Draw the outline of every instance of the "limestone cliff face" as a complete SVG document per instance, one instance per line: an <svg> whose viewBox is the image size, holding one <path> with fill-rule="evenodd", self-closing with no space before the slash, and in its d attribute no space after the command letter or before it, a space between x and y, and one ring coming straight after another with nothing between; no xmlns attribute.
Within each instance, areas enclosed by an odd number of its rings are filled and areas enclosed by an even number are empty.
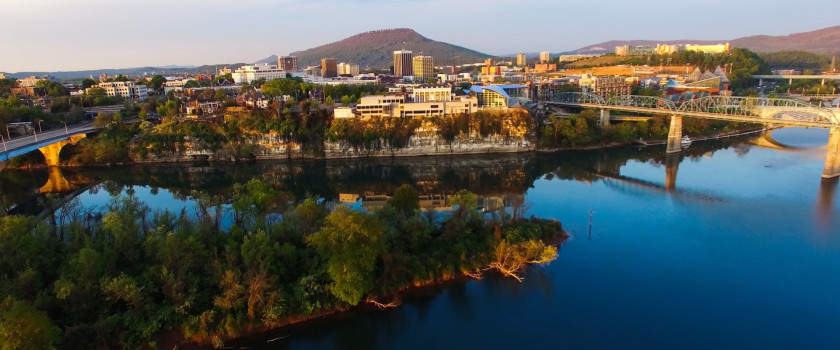
<svg viewBox="0 0 840 350"><path fill-rule="evenodd" d="M523 136L494 136L482 137L473 135L457 137L451 144L436 135L425 134L412 136L405 148L393 148L382 139L379 147L374 149L354 148L346 142L325 141L323 150L313 150L304 148L299 144L292 142L284 142L280 136L275 134L253 135L251 142L238 148L227 146L215 151L206 150L189 141L185 142L174 154L163 156L150 155L143 159L135 159L136 162L184 162L200 160L223 161L249 160L296 159L306 158L313 159L331 159L377 157L421 156L442 155L509 153L534 151L535 147Z"/></svg>
<svg viewBox="0 0 840 350"><path fill-rule="evenodd" d="M370 143L368 147L354 146L348 141L324 141L323 147L305 147L295 142L286 142L281 135L271 132L265 134L251 133L238 142L224 144L218 149L208 149L205 143L186 137L184 142L176 145L172 153L164 155L149 155L144 159L135 158L135 162L180 162L200 160L223 161L285 159L327 159L383 157L507 153L535 151L536 147L528 141L529 124L525 115L518 118L509 118L503 119L493 135L485 129L483 137L477 124L468 128L468 133L456 136L451 143L440 136L436 124L430 120L423 120L401 148L389 144L387 140L379 139Z"/></svg>

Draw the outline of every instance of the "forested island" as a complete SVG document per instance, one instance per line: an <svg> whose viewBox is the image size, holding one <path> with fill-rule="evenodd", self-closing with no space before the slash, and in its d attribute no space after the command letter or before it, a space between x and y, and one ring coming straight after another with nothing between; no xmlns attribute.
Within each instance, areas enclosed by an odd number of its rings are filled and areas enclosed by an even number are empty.
<svg viewBox="0 0 840 350"><path fill-rule="evenodd" d="M349 309L359 305L397 306L405 290L465 276L478 277L488 269L521 280L524 265L549 262L557 256L556 245L565 235L559 222L525 217L521 211L479 212L476 195L464 190L451 197L452 211L420 211L417 191L407 184L398 188L382 209L374 212L357 211L341 204L333 208L314 198L292 205L272 185L259 179L236 185L230 198L196 191L191 194L196 204L195 213L154 212L132 195L113 197L103 215L66 207L45 218L29 216L5 216L0 222L0 332L4 349L33 348L89 349L94 348L144 348L191 343L221 347L227 339ZM222 212L232 211L233 225L222 228Z"/></svg>

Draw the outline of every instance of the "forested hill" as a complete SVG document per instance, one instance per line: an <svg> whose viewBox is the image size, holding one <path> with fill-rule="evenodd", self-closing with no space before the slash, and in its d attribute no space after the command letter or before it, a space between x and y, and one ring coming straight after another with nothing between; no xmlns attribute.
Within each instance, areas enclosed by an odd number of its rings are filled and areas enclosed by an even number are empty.
<svg viewBox="0 0 840 350"><path fill-rule="evenodd" d="M793 50L824 54L834 54L840 52L840 25L826 28L809 32L800 33L796 33L784 36L774 36L762 35L752 36L736 39L731 42L733 47L740 47L747 48L756 52L768 52L789 51Z"/></svg>
<svg viewBox="0 0 840 350"><path fill-rule="evenodd" d="M840 26L833 26L813 31L780 36L758 35L726 40L674 40L668 41L646 40L614 40L588 46L571 52L571 53L582 54L613 53L616 46L626 45L633 46L654 46L658 43L667 44L715 44L729 41L732 47L746 48L752 51L759 52L800 51L823 54L831 54L840 53Z"/></svg>
<svg viewBox="0 0 840 350"><path fill-rule="evenodd" d="M299 58L299 66L320 64L320 58L333 57L340 62L358 64L362 68L377 68L388 67L393 64L393 51L403 49L413 51L414 55L426 55L433 56L435 65L449 65L478 62L492 56L459 46L433 40L425 37L410 29L387 29L361 33L336 42L301 51L290 53ZM276 55L260 61L271 62L276 62Z"/></svg>

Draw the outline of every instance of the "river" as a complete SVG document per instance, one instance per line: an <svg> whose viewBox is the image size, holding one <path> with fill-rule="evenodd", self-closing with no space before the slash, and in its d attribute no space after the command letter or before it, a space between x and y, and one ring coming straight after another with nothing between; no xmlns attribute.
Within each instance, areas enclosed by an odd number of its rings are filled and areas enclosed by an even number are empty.
<svg viewBox="0 0 840 350"><path fill-rule="evenodd" d="M390 193L402 183L413 183L425 194L450 193L466 187L486 199L499 198L507 205L524 203L531 215L560 220L571 236L560 248L558 258L548 265L529 268L522 283L495 276L455 283L407 297L399 308L384 310L359 310L230 342L226 345L259 349L363 349L566 348L608 349L623 348L672 349L745 348L777 349L836 348L840 343L840 210L837 180L821 180L827 130L792 128L773 131L772 142L757 136L729 140L696 142L676 158L664 157L664 147L622 148L594 151L476 157L456 157L221 165L142 166L64 170L62 175L77 187L74 194L84 207L103 206L111 195L131 191L155 209L190 210L189 191L197 189L219 194L229 193L231 184L259 176L273 182L296 201L312 195L336 202L341 194ZM3 205L10 214L38 210L41 203L33 193L50 177L46 172L3 172Z"/></svg>

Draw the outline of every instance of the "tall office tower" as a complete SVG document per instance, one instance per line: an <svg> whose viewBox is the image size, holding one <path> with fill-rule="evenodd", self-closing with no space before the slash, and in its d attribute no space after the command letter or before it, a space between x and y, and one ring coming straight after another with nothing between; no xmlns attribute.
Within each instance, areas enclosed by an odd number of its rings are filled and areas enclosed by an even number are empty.
<svg viewBox="0 0 840 350"><path fill-rule="evenodd" d="M321 58L321 69L322 77L327 78L332 78L338 76L337 64L337 60L334 58Z"/></svg>
<svg viewBox="0 0 840 350"><path fill-rule="evenodd" d="M413 58L413 70L415 78L424 79L434 77L434 65L432 56L417 56Z"/></svg>
<svg viewBox="0 0 840 350"><path fill-rule="evenodd" d="M520 53L517 55L516 62L517 66L525 66L527 62L527 58L525 53Z"/></svg>
<svg viewBox="0 0 840 350"><path fill-rule="evenodd" d="M279 69L288 72L296 72L298 69L297 61L297 57L293 56L279 56L278 59L278 65Z"/></svg>
<svg viewBox="0 0 840 350"><path fill-rule="evenodd" d="M543 63L548 63L550 60L550 53L548 52L541 52L540 55L540 62Z"/></svg>
<svg viewBox="0 0 840 350"><path fill-rule="evenodd" d="M412 62L413 55L412 51L400 50L398 51L394 51L394 76L413 76L413 60Z"/></svg>

